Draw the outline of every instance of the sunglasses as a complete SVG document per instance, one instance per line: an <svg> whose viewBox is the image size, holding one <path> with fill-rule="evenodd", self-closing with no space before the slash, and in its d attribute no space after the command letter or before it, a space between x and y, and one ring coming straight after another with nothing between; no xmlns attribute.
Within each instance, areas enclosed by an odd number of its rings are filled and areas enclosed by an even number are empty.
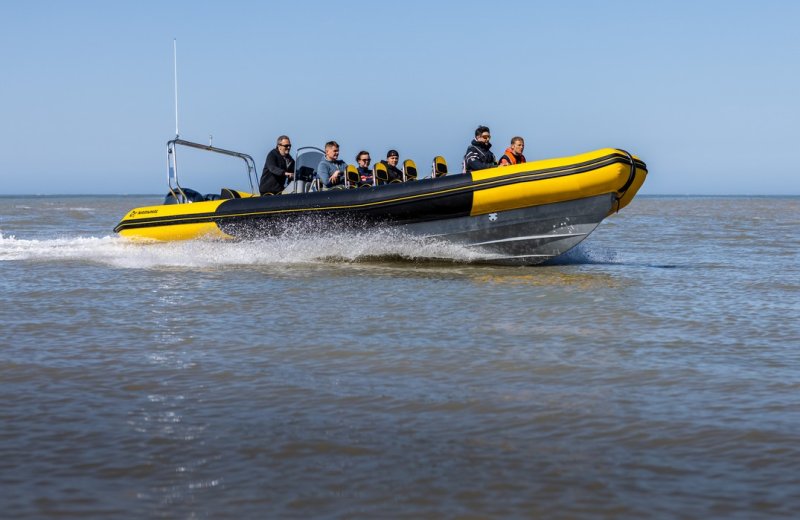
<svg viewBox="0 0 800 520"><path fill-rule="evenodd" d="M290 144L285 144L287 145L282 144L280 144L277 146L284 148L290 149L293 146Z"/></svg>
<svg viewBox="0 0 800 520"><path fill-rule="evenodd" d="M491 135L489 134L484 134L480 136L481 138L486 139L487 139L487 140L491 138Z"/></svg>
<svg viewBox="0 0 800 520"><path fill-rule="evenodd" d="M366 158L360 158L359 161L363 161L370 162L371 160L372 159L368 157Z"/></svg>

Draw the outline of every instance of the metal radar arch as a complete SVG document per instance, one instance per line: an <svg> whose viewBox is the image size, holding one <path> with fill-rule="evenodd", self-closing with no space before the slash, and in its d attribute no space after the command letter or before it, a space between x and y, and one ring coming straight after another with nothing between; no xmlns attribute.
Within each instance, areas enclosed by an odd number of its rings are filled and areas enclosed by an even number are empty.
<svg viewBox="0 0 800 520"><path fill-rule="evenodd" d="M242 159L246 165L251 192L256 193L258 182L255 163L252 157L247 154L219 148L212 146L210 141L207 145L184 140L179 138L178 115L178 92L177 69L177 43L175 38L173 44L174 76L174 93L176 138L167 142L168 159L168 182L169 190L177 203L187 203L191 201L182 188L178 179L177 146L179 145Z"/></svg>

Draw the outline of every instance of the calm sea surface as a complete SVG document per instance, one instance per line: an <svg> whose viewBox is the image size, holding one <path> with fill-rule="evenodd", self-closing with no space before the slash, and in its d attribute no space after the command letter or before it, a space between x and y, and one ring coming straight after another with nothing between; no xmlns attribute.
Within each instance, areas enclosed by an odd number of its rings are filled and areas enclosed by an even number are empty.
<svg viewBox="0 0 800 520"><path fill-rule="evenodd" d="M800 500L800 198L640 198L602 224L576 251L553 265L523 268L471 265L468 250L419 244L395 235L310 238L300 235L246 243L129 244L110 230L132 207L159 202L153 197L0 197L0 516L7 518L490 518L797 518Z"/></svg>

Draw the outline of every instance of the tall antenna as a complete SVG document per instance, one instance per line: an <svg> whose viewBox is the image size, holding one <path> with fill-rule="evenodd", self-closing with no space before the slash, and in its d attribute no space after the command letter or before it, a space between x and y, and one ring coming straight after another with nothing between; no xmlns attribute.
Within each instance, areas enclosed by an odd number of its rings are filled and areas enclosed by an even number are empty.
<svg viewBox="0 0 800 520"><path fill-rule="evenodd" d="M176 38L173 41L174 80L174 91L175 113L176 139L179 137L178 120L178 91L177 68L177 49Z"/></svg>

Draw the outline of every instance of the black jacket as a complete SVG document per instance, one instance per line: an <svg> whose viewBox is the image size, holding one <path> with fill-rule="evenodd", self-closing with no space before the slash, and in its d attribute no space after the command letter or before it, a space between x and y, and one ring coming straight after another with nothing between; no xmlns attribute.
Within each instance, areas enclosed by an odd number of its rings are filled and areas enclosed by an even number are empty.
<svg viewBox="0 0 800 520"><path fill-rule="evenodd" d="M396 167L391 165L385 160L379 161L386 166L388 175L388 181L391 182L396 180L401 181L403 180L403 174L402 170L401 170Z"/></svg>
<svg viewBox="0 0 800 520"><path fill-rule="evenodd" d="M286 172L294 173L295 169L295 163L290 154L282 156L275 147L268 153L260 180L259 187L260 194L270 193L275 194L279 193L283 190L286 183Z"/></svg>
<svg viewBox="0 0 800 520"><path fill-rule="evenodd" d="M486 169L496 166L496 160L494 155L490 149L492 144L480 142L473 140L468 148L464 157L465 169L466 173L476 170Z"/></svg>

